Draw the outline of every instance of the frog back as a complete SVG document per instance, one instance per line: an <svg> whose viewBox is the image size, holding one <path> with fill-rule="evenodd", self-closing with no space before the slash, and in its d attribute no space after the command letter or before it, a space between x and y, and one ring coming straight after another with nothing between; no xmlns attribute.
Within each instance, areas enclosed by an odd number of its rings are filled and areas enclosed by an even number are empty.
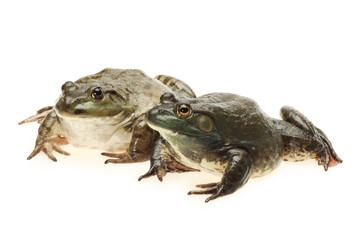
<svg viewBox="0 0 360 240"><path fill-rule="evenodd" d="M120 99L122 103L124 103L133 109L136 116L139 116L145 113L158 103L162 94L166 92L172 92L172 90L159 81L148 76L140 70L136 69L119 69L107 68L97 73L81 78L75 82L79 84L95 85L93 86L105 87L108 89L112 89Z"/></svg>
<svg viewBox="0 0 360 240"><path fill-rule="evenodd" d="M254 160L253 176L260 176L273 169L279 164L283 149L282 139L279 133L276 129L272 121L260 108L254 100L233 94L223 93L215 93L202 96L199 99L204 103L194 107L199 107L213 119L218 132L222 139L222 143L223 147L240 147L250 153Z"/></svg>
<svg viewBox="0 0 360 240"><path fill-rule="evenodd" d="M133 106L136 110L137 115L143 114L159 103L161 95L167 92L173 93L178 96L185 97L195 98L195 94L191 88L185 83L180 80L167 76L159 75L154 79L145 74L143 71L136 69L119 69L107 68L97 73L84 77L76 81L76 83L83 84L106 86L113 89L122 99L124 103L125 101L129 106Z"/></svg>

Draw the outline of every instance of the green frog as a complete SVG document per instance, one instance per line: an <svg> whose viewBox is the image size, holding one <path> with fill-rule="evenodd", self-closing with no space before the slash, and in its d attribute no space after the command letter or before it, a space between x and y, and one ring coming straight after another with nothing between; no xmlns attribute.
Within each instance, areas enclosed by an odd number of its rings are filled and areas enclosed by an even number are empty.
<svg viewBox="0 0 360 240"><path fill-rule="evenodd" d="M342 161L337 155L326 135L318 128L313 125L303 114L291 107L285 106L281 108L282 120L274 119L267 116L252 99L228 93L214 93L205 95L198 98L179 98L171 93L165 93L161 98L161 103L147 113L147 122L149 126L160 133L162 137L156 141L151 159L151 165L149 171L138 179L140 180L156 174L160 181L169 170L168 165L172 165L173 161L195 169L207 171L221 176L221 182L197 185L201 190L191 191L187 194L212 194L206 200L206 202L234 192L241 187L252 177L260 177L273 170L280 164L281 159L291 161L299 161L311 158L317 158L319 165L323 165L325 170L330 166L334 166Z"/></svg>
<svg viewBox="0 0 360 240"><path fill-rule="evenodd" d="M57 161L53 151L66 155L70 155L60 147L69 143L75 146L100 149L104 151L102 155L110 157L105 163L128 163L149 160L153 145L160 134L148 127L145 121L145 113L157 104L162 94L170 91L178 96L187 97L195 97L194 93L188 85L177 79L163 75L151 78L139 70L127 70L107 68L95 74L81 78L74 82L69 81L62 85L62 93L56 102L55 106L50 106L39 110L37 114L19 123L20 124L36 121L40 123L34 151L28 156L29 160L42 151L53 161ZM191 169L178 165L177 171L185 171Z"/></svg>

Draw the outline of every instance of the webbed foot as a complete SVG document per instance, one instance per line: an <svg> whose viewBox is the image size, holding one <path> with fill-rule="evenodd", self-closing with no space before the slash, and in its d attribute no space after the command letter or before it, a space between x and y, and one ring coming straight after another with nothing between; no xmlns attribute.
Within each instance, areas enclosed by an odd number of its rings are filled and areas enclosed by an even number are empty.
<svg viewBox="0 0 360 240"><path fill-rule="evenodd" d="M139 177L139 182L144 178L148 178L148 177L156 175L161 182L163 178L167 172L177 172L177 173L193 171L200 171L197 169L192 168L184 165L176 161L177 155L171 147L164 139L160 137L155 141L153 150L151 155L150 164L150 168L147 173Z"/></svg>
<svg viewBox="0 0 360 240"><path fill-rule="evenodd" d="M299 150L295 148L295 150L303 152L310 151L316 154L314 158L318 160L318 164L323 166L325 171L327 171L329 167L335 166L343 161L338 157L330 141L323 131L317 127L301 113L295 109L291 107L287 106L283 106L280 111L282 119L287 122L295 126L310 135L312 139L309 141L312 141L311 146ZM297 135L295 141L303 141ZM290 130L285 133L289 135ZM307 136L303 138L308 138ZM290 137L291 140L291 136L286 136ZM302 146L302 144L299 145Z"/></svg>
<svg viewBox="0 0 360 240"><path fill-rule="evenodd" d="M327 171L329 167L332 167L337 165L338 164L343 162L338 156L334 150L331 143L327 137L320 129L316 128L316 131L315 136L322 145L323 146L323 150L320 155L315 158L318 160L318 165L323 165L325 171Z"/></svg>
<svg viewBox="0 0 360 240"><path fill-rule="evenodd" d="M144 178L148 178L148 177L156 175L160 181L162 181L167 172L178 172L176 173L195 171L200 171L200 170L189 167L186 166L172 159L167 159L169 160L151 160L151 165L149 171L145 174L141 176L140 176L138 180L140 181Z"/></svg>
<svg viewBox="0 0 360 240"><path fill-rule="evenodd" d="M138 181L140 181L144 178L147 178L155 175L158 177L159 181L162 181L164 176L165 176L167 172L167 168L165 163L159 160L154 160L156 161L151 161L151 166L147 173L146 173L138 178Z"/></svg>
<svg viewBox="0 0 360 240"><path fill-rule="evenodd" d="M212 195L205 200L206 203L219 197L227 194L229 194L224 191L224 185L220 182L216 183L202 184L196 185L196 187L201 188L206 188L203 190L193 190L188 192L188 195L190 195L197 194L195 195L204 194L210 194Z"/></svg>
<svg viewBox="0 0 360 240"><path fill-rule="evenodd" d="M242 149L236 148L228 150L223 159L228 162L226 169L220 182L215 183L201 184L195 186L204 190L193 190L188 192L188 195L198 194L212 194L204 202L208 202L217 198L223 196L230 194L234 192L239 188L243 186L248 180L251 174L252 170L253 162L252 158L249 153Z"/></svg>
<svg viewBox="0 0 360 240"><path fill-rule="evenodd" d="M35 156L40 152L43 151L52 161L56 162L57 160L53 154L53 150L54 150L59 153L65 155L69 155L71 154L67 152L62 149L61 149L60 145L64 145L68 143L66 139L62 137L54 137L50 138L42 138L37 140L36 143L35 147L32 153L28 156L27 160L29 160Z"/></svg>

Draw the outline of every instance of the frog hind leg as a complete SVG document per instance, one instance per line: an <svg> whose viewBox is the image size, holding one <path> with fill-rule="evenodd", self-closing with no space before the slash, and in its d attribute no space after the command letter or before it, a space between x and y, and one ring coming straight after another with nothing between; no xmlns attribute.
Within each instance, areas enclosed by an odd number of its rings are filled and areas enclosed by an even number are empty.
<svg viewBox="0 0 360 240"><path fill-rule="evenodd" d="M191 98L195 98L196 96L193 90L184 82L180 80L170 76L163 75L159 75L154 78L156 79L163 83L165 85L169 87L176 95L180 97Z"/></svg>
<svg viewBox="0 0 360 240"><path fill-rule="evenodd" d="M285 152L290 153L290 156L294 156L294 150L300 155L304 155L308 154L308 156L312 157L318 160L319 165L323 165L325 170L327 171L329 167L335 166L343 161L338 157L338 156L332 146L331 142L322 130L318 128L300 112L293 108L288 106L285 106L281 108L280 112L282 119L286 122L291 124L287 125L283 123L276 123L277 127L280 126L284 144L285 146Z"/></svg>
<svg viewBox="0 0 360 240"><path fill-rule="evenodd" d="M112 158L106 160L104 164L113 163L134 163L141 162L149 160L152 147L155 140L158 135L158 133L150 128L145 122L144 118L140 118L135 124L136 124L132 132L132 136L130 144L128 150L124 153L114 153L102 152L101 155L106 156Z"/></svg>
<svg viewBox="0 0 360 240"><path fill-rule="evenodd" d="M71 154L63 150L59 147L62 145L68 144L67 140L59 134L58 129L59 124L56 113L52 109L46 116L41 123L39 127L37 140L33 152L29 155L27 159L29 160L35 156L42 151L52 160L56 162L57 160L53 154L52 155L53 150L61 154L65 155L69 155Z"/></svg>
<svg viewBox="0 0 360 240"><path fill-rule="evenodd" d="M39 123L41 123L49 113L53 110L53 106L47 106L37 111L37 114L34 115L18 123L20 125L25 124L23 123L28 123L36 121Z"/></svg>
<svg viewBox="0 0 360 240"><path fill-rule="evenodd" d="M195 185L199 188L203 188L203 190L193 190L187 193L188 195L197 194L211 194L211 196L206 199L205 202L208 202L217 198L223 196L230 194L234 192L241 187L247 182L251 175L253 166L253 160L249 153L242 149L235 148L228 151L224 158L228 163L222 178L220 182L214 183Z"/></svg>
<svg viewBox="0 0 360 240"><path fill-rule="evenodd" d="M155 141L153 150L151 156L150 163L150 167L147 173L139 177L139 181L145 178L151 177L156 175L160 181L162 181L167 172L178 172L176 173L195 171L200 171L197 169L192 168L184 165L180 163L176 160L178 156L172 148L167 142L166 140L159 136Z"/></svg>

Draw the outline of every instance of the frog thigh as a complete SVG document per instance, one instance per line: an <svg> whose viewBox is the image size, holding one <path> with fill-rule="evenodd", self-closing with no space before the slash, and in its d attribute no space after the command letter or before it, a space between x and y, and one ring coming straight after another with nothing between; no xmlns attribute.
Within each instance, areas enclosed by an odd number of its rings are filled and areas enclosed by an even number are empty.
<svg viewBox="0 0 360 240"><path fill-rule="evenodd" d="M192 98L196 98L196 96L193 90L184 82L180 80L170 76L163 75L159 75L154 78L156 79L163 83L165 85L169 87L177 96L181 97Z"/></svg>

